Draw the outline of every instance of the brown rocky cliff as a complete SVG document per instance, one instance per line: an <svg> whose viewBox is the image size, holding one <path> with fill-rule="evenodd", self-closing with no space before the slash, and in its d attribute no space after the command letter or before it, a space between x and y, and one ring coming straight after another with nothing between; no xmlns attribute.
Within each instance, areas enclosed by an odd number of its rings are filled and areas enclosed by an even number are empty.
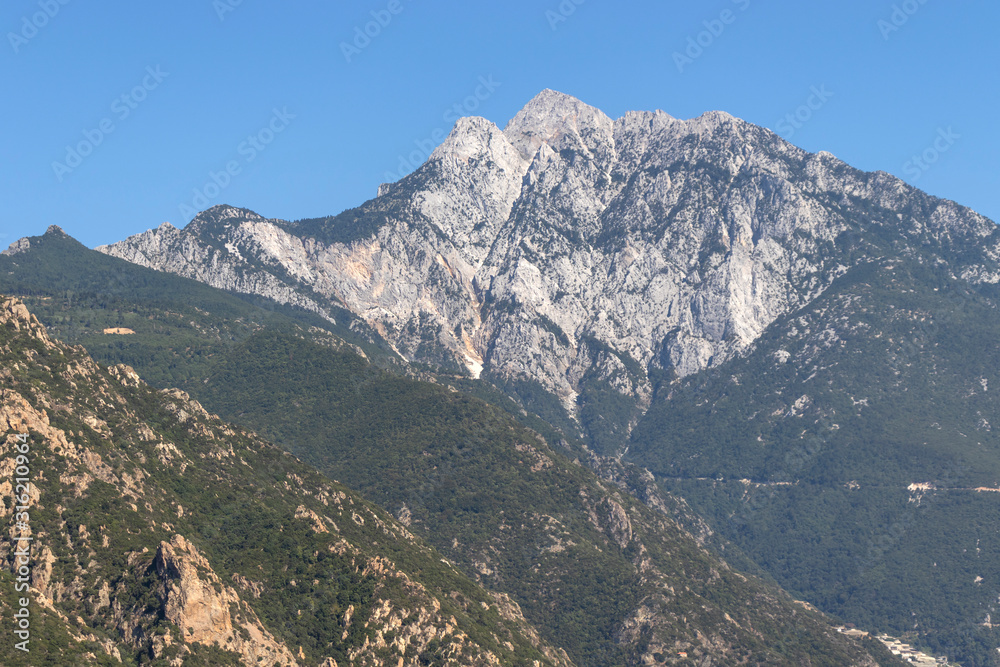
<svg viewBox="0 0 1000 667"><path fill-rule="evenodd" d="M231 587L224 585L201 553L181 535L176 535L168 542L162 541L154 559L154 566L165 588L166 600L164 605L166 618L180 628L183 641L189 643L213 644L240 654L247 664L278 664L284 667L298 664L290 650L271 635ZM232 609L239 609L237 619L233 618Z"/></svg>

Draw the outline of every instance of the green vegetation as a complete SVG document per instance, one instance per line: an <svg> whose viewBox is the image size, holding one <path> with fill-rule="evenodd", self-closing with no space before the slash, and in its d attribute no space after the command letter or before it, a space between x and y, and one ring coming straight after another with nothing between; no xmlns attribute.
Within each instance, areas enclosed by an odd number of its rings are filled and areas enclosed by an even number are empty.
<svg viewBox="0 0 1000 667"><path fill-rule="evenodd" d="M180 533L206 557L219 581L214 584L218 593L224 585L242 587L243 604L231 607L235 619L257 617L286 646L300 648L314 665L328 656L348 665L350 651L373 641L375 628L364 623L377 602L405 611L437 600L442 625L448 619L480 646L495 653L505 664L524 665L546 660L524 635L525 624L501 617L494 598L442 560L439 554L408 535L388 514L284 452L202 414L179 393L165 394L124 378L120 370L93 368L80 351L49 345L7 323L0 327L0 361L6 370L2 388L25 398L38 410L45 410L51 426L68 434L69 451L34 429L29 430L32 474L40 496L30 513L37 569L44 553L51 554L51 581L61 593L56 607L69 618L85 619L78 631L119 648L127 664L162 664L179 649L156 652L157 639L170 632L176 640L184 630L166 621L164 606L173 575L157 567L161 545ZM72 664L77 648L44 613L38 623L39 656L57 655L50 664ZM196 644L184 664L240 664L233 651ZM301 510L330 518L323 532ZM98 593L104 589L114 605ZM455 648L439 646L432 653Z"/></svg>
<svg viewBox="0 0 1000 667"><path fill-rule="evenodd" d="M995 619L1000 585L1000 537L995 526L1000 494L972 492L975 487L1000 487L1000 444L989 422L998 411L995 387L1000 386L1000 321L991 287L977 292L955 280L946 266L900 258L856 267L813 304L774 323L748 356L660 389L672 392L671 401L657 400L631 436L629 459L654 471L664 488L685 497L728 539L737 544L789 591L864 628L904 635L967 666L995 665L1000 634L982 625L989 614ZM909 492L912 483L933 483L937 491Z"/></svg>
<svg viewBox="0 0 1000 667"><path fill-rule="evenodd" d="M548 471L532 471L516 448L542 445L501 410L434 384L404 379L371 367L355 355L329 351L304 340L265 330L231 352L201 393L207 406L254 429L332 477L346 483L397 514L405 507L416 530L469 572L476 573L475 560L489 558L490 580L517 599L526 615L575 656L610 655L610 635L636 601L632 565L620 555L601 549L607 540L591 526L577 498L580 488L594 484L584 471L560 461L558 476ZM546 516L555 517L576 548L557 555L538 553L552 541L542 524ZM556 588L550 581L555 575L564 581Z"/></svg>
<svg viewBox="0 0 1000 667"><path fill-rule="evenodd" d="M588 510L602 511L607 494L591 473L568 462L498 408L440 386L402 378L370 367L349 353L331 353L308 341L262 331L231 353L205 386L204 399L215 410L255 429L336 479L343 481L410 522L410 528L427 539L470 574L511 595L543 634L566 649L578 664L618 664L630 661L628 650L609 641L626 616L651 589L636 576L634 543L622 549L609 540L608 529L593 525ZM657 613L689 619L677 626L677 641L683 641L693 624L717 627L704 605L717 606L736 614L755 587L734 579L712 585L712 561L674 526L644 529L645 554L665 572L683 573L691 595L681 595ZM775 649L745 635L736 644L751 653L770 653L774 664L799 664L802 635L784 649ZM621 498L651 526L657 523L645 507ZM757 627L763 634L786 631L779 620L773 627ZM581 501L581 496L595 499L593 505Z"/></svg>
<svg viewBox="0 0 1000 667"><path fill-rule="evenodd" d="M341 243L348 244L373 237L380 229L394 219L398 219L411 214L409 210L410 198L413 192L425 189L427 181L438 178L436 167L433 163L428 163L422 169L391 185L385 196L370 200L358 207L348 209L335 216L303 219L292 222L277 220L271 221L297 236L316 240L325 244Z"/></svg>
<svg viewBox="0 0 1000 667"><path fill-rule="evenodd" d="M9 572L5 571L0 574L0 618L4 619L0 632L0 659L5 667L35 667L39 665L63 665L70 667L97 665L120 665L117 661L103 653L102 649L93 642L76 640L69 633L62 620L50 611L33 602L29 606L30 637L27 645L28 653L14 647L23 640L14 634L15 626L13 615L19 608L12 603L27 594L15 591L14 576Z"/></svg>
<svg viewBox="0 0 1000 667"><path fill-rule="evenodd" d="M337 215L320 218L303 219L282 225L286 230L308 238L312 238L325 243L347 243L371 237L388 221L384 214L372 213L368 211L363 206L346 210Z"/></svg>

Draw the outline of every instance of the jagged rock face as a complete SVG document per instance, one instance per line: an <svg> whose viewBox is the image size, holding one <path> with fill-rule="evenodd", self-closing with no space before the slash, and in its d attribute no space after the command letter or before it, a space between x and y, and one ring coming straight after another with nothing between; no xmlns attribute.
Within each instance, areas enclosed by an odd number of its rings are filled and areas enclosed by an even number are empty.
<svg viewBox="0 0 1000 667"><path fill-rule="evenodd" d="M808 154L761 128L716 111L691 120L678 120L662 112L630 112L617 121L567 95L544 90L502 130L482 118L463 118L421 169L398 183L385 186L358 214L371 223L364 233L332 241L309 225L263 219L247 211L216 206L183 230L165 226L98 250L144 265L192 277L222 288L260 294L323 312L333 301L366 319L408 359L465 366L476 377L485 368L507 377L535 380L561 397L572 415L584 384L600 380L643 405L651 390L646 372L655 368L686 376L745 351L776 318L811 301L873 244L873 234L944 246L978 240L994 232L992 222L960 206L926 196L887 174L857 172L827 153ZM986 262L967 267L963 275L974 280L1000 280L994 249Z"/></svg>
<svg viewBox="0 0 1000 667"><path fill-rule="evenodd" d="M181 535L176 535L169 541L162 541L154 559L154 567L165 588L165 617L187 633L183 641L216 645L239 653L247 664L277 664L282 666L298 664L289 649L276 641L262 625L252 610L243 606L239 595L231 587L223 585L206 558ZM232 617L231 608L239 609L242 622Z"/></svg>
<svg viewBox="0 0 1000 667"><path fill-rule="evenodd" d="M1000 381L996 333L1000 328L996 285L971 286L960 279L962 262L935 260L935 252L908 257L889 256L853 269L807 307L774 323L748 354L725 363L717 372L697 374L671 386L647 413L632 434L627 459L650 470L665 490L680 492L715 529L806 600L842 619L879 618L880 629L889 633L917 628L927 646L955 646L967 642L952 658L961 664L988 664L1000 641L985 618L998 610L997 586L983 586L981 580L998 580L1000 544L989 543L998 531L981 532L974 517L997 517L1000 481L999 444L989 416L999 413L995 388ZM946 541L925 538L946 533ZM930 589L918 582L935 580Z"/></svg>
<svg viewBox="0 0 1000 667"><path fill-rule="evenodd" d="M128 367L100 368L82 354L42 339L44 329L13 299L0 317L0 373L4 379L0 425L32 434L35 471L54 484L41 485L41 504L54 508L35 536L44 549L34 582L56 609L92 619L88 606L113 610L114 628L135 642L151 640L152 655L207 646L260 654L271 646L247 609L303 664L326 664L341 641L349 651L334 654L341 665L391 664L416 652L454 658L449 664L523 664L501 649L507 642L538 649L541 664L568 664L565 654L547 646L525 622L513 600L482 598L475 588L440 588L457 574L433 552L421 559L406 548L420 543L386 514L213 417L181 390L150 391ZM502 420L465 458L446 445L446 458L464 459L481 471L461 484L474 504L482 498L500 514L470 513L434 525L431 533L463 537L438 541L459 569L470 555L484 580L514 596L534 620L543 615L567 619L556 634L547 626L544 637L557 644L573 633L608 637L614 642L572 655L577 664L655 664L679 650L724 665L750 655L748 663L801 665L807 661L771 653L772 637L795 635L823 665L873 665L863 652L835 635L820 616L799 617L784 594L741 576L701 549L664 514L652 512L587 475L529 431L509 442L493 436L515 428ZM435 446L418 443L412 454L391 445L380 458L400 460L408 475L381 468L380 480L402 480L384 486L393 490L417 480L418 494L402 493L400 498L417 499L412 524L419 532L444 513L428 512L427 480L463 479L452 462L437 458L446 477L421 475L418 460L441 455ZM473 632L466 611L487 613L488 633ZM370 470L360 446L337 457ZM0 456L0 485L10 477L11 457ZM356 578L374 585L375 600L367 601L364 587L351 587ZM614 623L580 621L583 608L602 610L591 617ZM105 649L129 654L128 641ZM651 508L669 501L648 493ZM508 464L520 470L513 479L503 470ZM510 460L501 451L508 446L518 452ZM531 499L510 504L513 493ZM455 530L468 519L473 531ZM442 417L449 412L419 409Z"/></svg>

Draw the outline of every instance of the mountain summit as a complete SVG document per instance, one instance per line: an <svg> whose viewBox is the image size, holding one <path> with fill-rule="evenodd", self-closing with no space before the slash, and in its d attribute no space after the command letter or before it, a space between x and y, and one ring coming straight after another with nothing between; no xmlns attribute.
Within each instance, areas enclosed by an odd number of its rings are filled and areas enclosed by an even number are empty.
<svg viewBox="0 0 1000 667"><path fill-rule="evenodd" d="M890 246L916 244L946 251L957 244L972 244L984 249L956 270L973 282L1000 279L995 224L962 206L926 195L888 174L859 172L826 153L809 154L766 130L717 111L683 121L662 112L631 112L616 120L568 95L546 89L528 103L502 130L483 118L463 118L423 166L361 206L333 217L298 221L266 220L248 211L218 206L198 216L185 230L156 229L97 250L229 290L258 294L327 314L340 306L367 320L404 358L500 381L517 393L536 384L555 397L588 437L619 443L650 400L657 378L683 377L720 364L748 349L777 318L807 304L852 267Z"/></svg>
<svg viewBox="0 0 1000 667"><path fill-rule="evenodd" d="M546 89L530 101L506 126L504 133L525 159L530 160L544 143L557 152L566 149L579 149L591 153L602 152L614 144L613 135L614 122L601 111L565 94Z"/></svg>

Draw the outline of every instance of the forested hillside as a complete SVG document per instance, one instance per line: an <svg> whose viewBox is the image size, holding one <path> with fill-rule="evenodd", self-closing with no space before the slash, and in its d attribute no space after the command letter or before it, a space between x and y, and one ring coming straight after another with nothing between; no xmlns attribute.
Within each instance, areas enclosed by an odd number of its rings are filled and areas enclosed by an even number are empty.
<svg viewBox="0 0 1000 667"><path fill-rule="evenodd" d="M210 371L202 382L190 382L190 391L210 408L273 439L277 443L391 510L411 531L435 545L464 572L491 589L509 594L550 644L566 649L576 664L637 664L649 659L679 664L677 652L723 661L741 659L751 664L826 665L873 664L878 647L863 647L831 631L828 620L800 606L776 588L736 572L704 550L673 521L605 483L499 409L443 385L417 381L380 368L349 345L299 324L261 328L247 337L219 336L237 326L223 313L219 317L190 297L186 305L203 309L216 326L197 331L211 350L204 361L165 347L175 373ZM41 283L29 290L65 332L97 332L78 326L82 317L123 317L142 311L153 325L171 318L170 312L150 309L160 296L148 294L131 309L126 290L120 291L116 308L89 310ZM43 238L30 251L0 259L0 277L28 281L33 275L20 267L37 261L50 266ZM138 329L121 343L96 347L111 357L131 345L157 345L156 340ZM151 356L147 363L154 374L163 356ZM200 370L184 371L184 364L197 364ZM56 242L57 257L67 248ZM95 303L104 298L97 288Z"/></svg>

